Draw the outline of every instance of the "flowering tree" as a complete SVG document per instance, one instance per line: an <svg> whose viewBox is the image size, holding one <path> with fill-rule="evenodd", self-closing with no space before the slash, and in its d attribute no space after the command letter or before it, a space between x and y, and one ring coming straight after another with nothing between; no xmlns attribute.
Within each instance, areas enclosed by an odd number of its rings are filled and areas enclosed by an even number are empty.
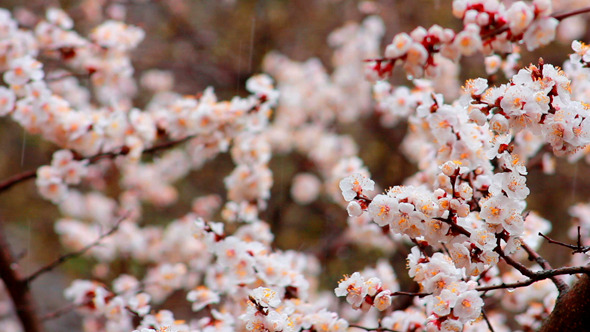
<svg viewBox="0 0 590 332"><path fill-rule="evenodd" d="M436 331L581 330L590 326L590 267L585 253L590 251L590 206L582 204L572 207L572 244L547 238L552 223L527 208L527 173L532 166L551 174L555 158L590 161L589 45L573 40L571 57L561 68L543 61L519 68L520 48L532 51L553 41L561 20L590 11L588 7L555 14L552 1L453 0L452 13L463 22L459 32L435 25L397 34L380 55L384 26L378 16L368 16L361 24L349 24L331 33L328 42L334 50L332 74L316 59L300 63L274 52L264 59L265 74L252 76L245 84L250 95L220 102L211 87L196 95L184 96L172 91L171 76L158 70L142 74L141 83L152 91L152 98L141 110L133 99L138 88L129 54L146 37L142 29L112 19L100 24L86 37L73 30L73 20L61 9L51 8L37 22L21 15L20 22L9 11L0 9L0 114L57 147L45 166L0 181L0 193L34 178L38 194L58 207L62 216L53 226L63 246L71 252L24 276L5 239L0 242L0 271L10 312L3 318L4 330L42 331L44 327L29 285L70 259L82 255L93 258L97 265L93 279L73 281L63 294L73 304L62 311L78 310L86 331ZM339 235L339 245L358 243L407 258L407 271L396 271L387 260L346 275L327 292L317 285L324 263L313 253L275 249L266 213L274 177L268 165L273 155L299 154L313 165L293 178L292 200L313 210L316 200L325 199L349 213L347 230ZM375 183L358 154L365 146L337 129L342 126L377 114L382 128L408 125L401 149L419 170L402 183ZM145 206L168 206L179 198L174 185L223 152L228 153L236 166L224 180L227 196L195 196L191 210L164 225L146 225ZM460 57L483 53L488 78L471 78L458 90L457 79ZM555 269L537 251L543 243L572 250L572 261ZM194 315L183 321L162 303L180 290ZM108 279L103 272L123 258L142 268ZM388 79L400 66L413 87L392 84ZM105 178L115 174L118 189L109 191ZM44 316L48 319L63 313L59 311ZM368 12L372 3L362 3ZM497 79L501 71L507 81Z"/></svg>

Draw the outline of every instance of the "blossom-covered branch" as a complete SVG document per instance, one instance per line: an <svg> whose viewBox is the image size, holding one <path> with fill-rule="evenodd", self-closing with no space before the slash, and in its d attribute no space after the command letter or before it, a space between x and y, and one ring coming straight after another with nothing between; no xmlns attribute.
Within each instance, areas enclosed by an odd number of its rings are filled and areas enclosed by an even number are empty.
<svg viewBox="0 0 590 332"><path fill-rule="evenodd" d="M369 77L376 78L384 78L390 76L395 65L402 64L409 77L436 76L439 70L438 66L441 56L456 62L462 56L469 56L476 53L483 53L488 56L498 53L502 54L513 53L515 44L522 43L531 51L554 40L559 21L572 16L590 12L590 6L562 13L552 13L552 3L548 0L536 0L531 3L516 1L508 7L497 1L463 0L455 0L453 4L453 14L463 22L463 29L457 33L452 30L435 25L427 29L420 27L414 30L410 34L402 33L396 35L386 49L384 58L372 59L366 61L375 65L371 65Z"/></svg>

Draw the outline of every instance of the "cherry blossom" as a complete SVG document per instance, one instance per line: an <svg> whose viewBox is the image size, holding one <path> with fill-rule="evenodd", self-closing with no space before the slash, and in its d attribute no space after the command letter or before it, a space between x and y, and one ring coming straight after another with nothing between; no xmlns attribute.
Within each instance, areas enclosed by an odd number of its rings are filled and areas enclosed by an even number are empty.
<svg viewBox="0 0 590 332"><path fill-rule="evenodd" d="M549 241L550 222L527 208L529 172L540 163L545 173L554 172L556 158L567 156L567 161L590 160L590 75L588 46L580 41L571 42L573 53L562 69L541 59L535 64L518 67L521 46L531 51L552 42L563 17L553 11L560 3L546 0L502 2L494 0L455 0L450 9L463 25L456 31L437 25L400 32L380 52L386 24L375 15L337 29L328 36L327 45L335 51L329 65L315 59L299 62L273 51L261 66L269 74L255 74L245 81L246 95L221 100L211 86L194 95L178 95L171 72L156 69L136 75L131 54L147 36L141 28L113 19L100 23L86 36L74 31L76 21L60 8L51 8L36 20L14 19L9 11L0 9L0 71L5 86L0 86L0 115L52 145L52 158L2 189L34 177L38 195L56 205L62 216L55 221L54 230L71 255L92 258L88 279L74 279L64 293L90 331L345 331L351 327L368 330L423 331L479 331L492 324L498 330L508 330L501 308L513 311L522 329L538 329L556 305L557 296L574 283L588 261L586 255L577 255L570 263L582 270L554 270L536 251L543 241ZM272 158L294 153L306 162L294 171L290 191L293 203L324 212L334 237L309 250L281 250L274 240L280 211L274 211ZM345 132L375 119L374 125L388 131L408 128L399 149L417 172L399 183L387 183L360 158L372 152L362 139L372 132ZM331 257L343 258L352 243L392 258L406 257L408 275L417 287L412 293L402 289L391 261L366 259L366 268L348 272L329 293L318 286ZM234 163L222 181L225 188L184 200L181 182L224 153ZM561 244L576 253L584 253L590 221L587 204L580 203L569 210L574 219L569 235L578 245ZM469 79L459 89L460 58L480 54L486 56L482 68L491 77ZM170 295L177 294L196 315L182 322L167 308ZM188 202L187 212L151 225L149 211L165 209ZM394 66L401 66L412 87L382 80L394 74ZM125 19L125 8L114 4L106 10L112 18ZM116 276L120 261L142 267ZM152 97L139 107L136 98L145 89ZM378 5L362 3L365 13L378 13ZM109 190L105 177L115 177L116 190ZM335 221L331 209L343 211L343 220ZM526 259L542 268L523 265ZM38 274L22 282L27 287ZM398 296L409 296L410 301L398 301Z"/></svg>

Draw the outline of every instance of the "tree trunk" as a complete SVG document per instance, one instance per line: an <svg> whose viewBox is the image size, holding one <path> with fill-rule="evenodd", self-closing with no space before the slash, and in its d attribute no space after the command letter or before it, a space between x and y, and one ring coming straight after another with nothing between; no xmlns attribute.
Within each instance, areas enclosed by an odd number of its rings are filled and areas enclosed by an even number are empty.
<svg viewBox="0 0 590 332"><path fill-rule="evenodd" d="M558 298L554 309L541 328L539 332L564 331L590 331L590 277L584 274L568 292Z"/></svg>

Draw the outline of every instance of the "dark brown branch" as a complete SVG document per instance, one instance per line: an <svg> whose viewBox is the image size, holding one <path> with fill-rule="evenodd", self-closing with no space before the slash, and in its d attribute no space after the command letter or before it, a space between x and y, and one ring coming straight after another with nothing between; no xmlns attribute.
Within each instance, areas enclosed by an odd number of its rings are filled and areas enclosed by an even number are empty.
<svg viewBox="0 0 590 332"><path fill-rule="evenodd" d="M1 182L0 183L0 192L6 191L7 190L13 186L21 182L23 182L36 177L36 170L32 170L17 174Z"/></svg>
<svg viewBox="0 0 590 332"><path fill-rule="evenodd" d="M13 176L1 182L0 183L0 193L7 190L13 186L31 179L36 178L37 174L36 175L37 170L29 170ZM90 164L102 159L113 159L119 156L127 155L128 150L125 146L115 151L101 153L88 157L78 159L81 160L88 160ZM141 153L146 154L150 154L173 147L194 138L194 136L190 136L176 140L164 142L153 146L150 148L146 149Z"/></svg>
<svg viewBox="0 0 590 332"><path fill-rule="evenodd" d="M1 223L0 224L0 275L6 287L6 289L14 305L16 312L25 332L39 332L43 330L39 320L36 314L35 304L32 297L28 284L22 276L20 269L12 254Z"/></svg>
<svg viewBox="0 0 590 332"><path fill-rule="evenodd" d="M506 262L508 264L513 267L517 270L522 274L532 279L534 278L535 274L535 272L531 270L527 267L519 262L510 257L505 254L499 245L495 248L495 250Z"/></svg>
<svg viewBox="0 0 590 332"><path fill-rule="evenodd" d="M393 292L389 295L392 296L402 296L419 297L424 297L432 294L428 293L418 293L412 292L396 291L398 292Z"/></svg>
<svg viewBox="0 0 590 332"><path fill-rule="evenodd" d="M482 307L482 315L490 331L490 332L494 332L493 326L492 325L485 311Z"/></svg>
<svg viewBox="0 0 590 332"><path fill-rule="evenodd" d="M528 286L539 280L529 279L527 280L508 284L504 283L496 285L488 286L477 287L476 290L479 291L486 292L491 290L504 289L513 289Z"/></svg>
<svg viewBox="0 0 590 332"><path fill-rule="evenodd" d="M66 254L61 256L52 262L39 269L23 280L27 284L31 282L41 275L54 269L69 260L81 256L89 250L99 245L101 241L113 234L117 231L121 223L127 216L127 214L120 217L109 231L105 233L100 236L94 241L83 248L77 251Z"/></svg>
<svg viewBox="0 0 590 332"><path fill-rule="evenodd" d="M574 267L564 267L550 270L546 270L535 272L527 269L528 273L530 276L528 280L513 283L509 284L504 283L497 285L488 286L484 286L476 288L476 290L485 292L486 291L498 289L507 289L525 287L530 285L538 281L551 278L555 276L562 275L571 275L583 273L584 274L590 274L590 266L578 266Z"/></svg>
<svg viewBox="0 0 590 332"><path fill-rule="evenodd" d="M366 331L373 331L382 332L380 331L387 332L398 332L398 331L386 328L381 327L373 328L363 327L363 326L351 324L351 325L348 326L354 328L362 329Z"/></svg>
<svg viewBox="0 0 590 332"><path fill-rule="evenodd" d="M400 310L404 310L411 306L413 302L413 298L409 296L400 296L392 299L392 304L390 308L388 308L389 312ZM410 292L412 292L416 293L419 291L420 287L418 283L414 282L413 282L410 288Z"/></svg>
<svg viewBox="0 0 590 332"><path fill-rule="evenodd" d="M534 261L545 270L551 270L553 269L547 260L526 244L522 242L522 248L526 251L529 256L529 259ZM569 290L569 286L560 278L556 276L549 277L557 288L559 292L559 294L563 294Z"/></svg>
<svg viewBox="0 0 590 332"><path fill-rule="evenodd" d="M560 241L554 240L543 234L539 232L538 235L542 237L550 243L552 244L556 244L567 248L573 250L572 254L577 253L585 253L589 251L590 251L590 246L582 246L581 243L580 227L578 227L578 236L577 245L573 245L565 243Z"/></svg>

